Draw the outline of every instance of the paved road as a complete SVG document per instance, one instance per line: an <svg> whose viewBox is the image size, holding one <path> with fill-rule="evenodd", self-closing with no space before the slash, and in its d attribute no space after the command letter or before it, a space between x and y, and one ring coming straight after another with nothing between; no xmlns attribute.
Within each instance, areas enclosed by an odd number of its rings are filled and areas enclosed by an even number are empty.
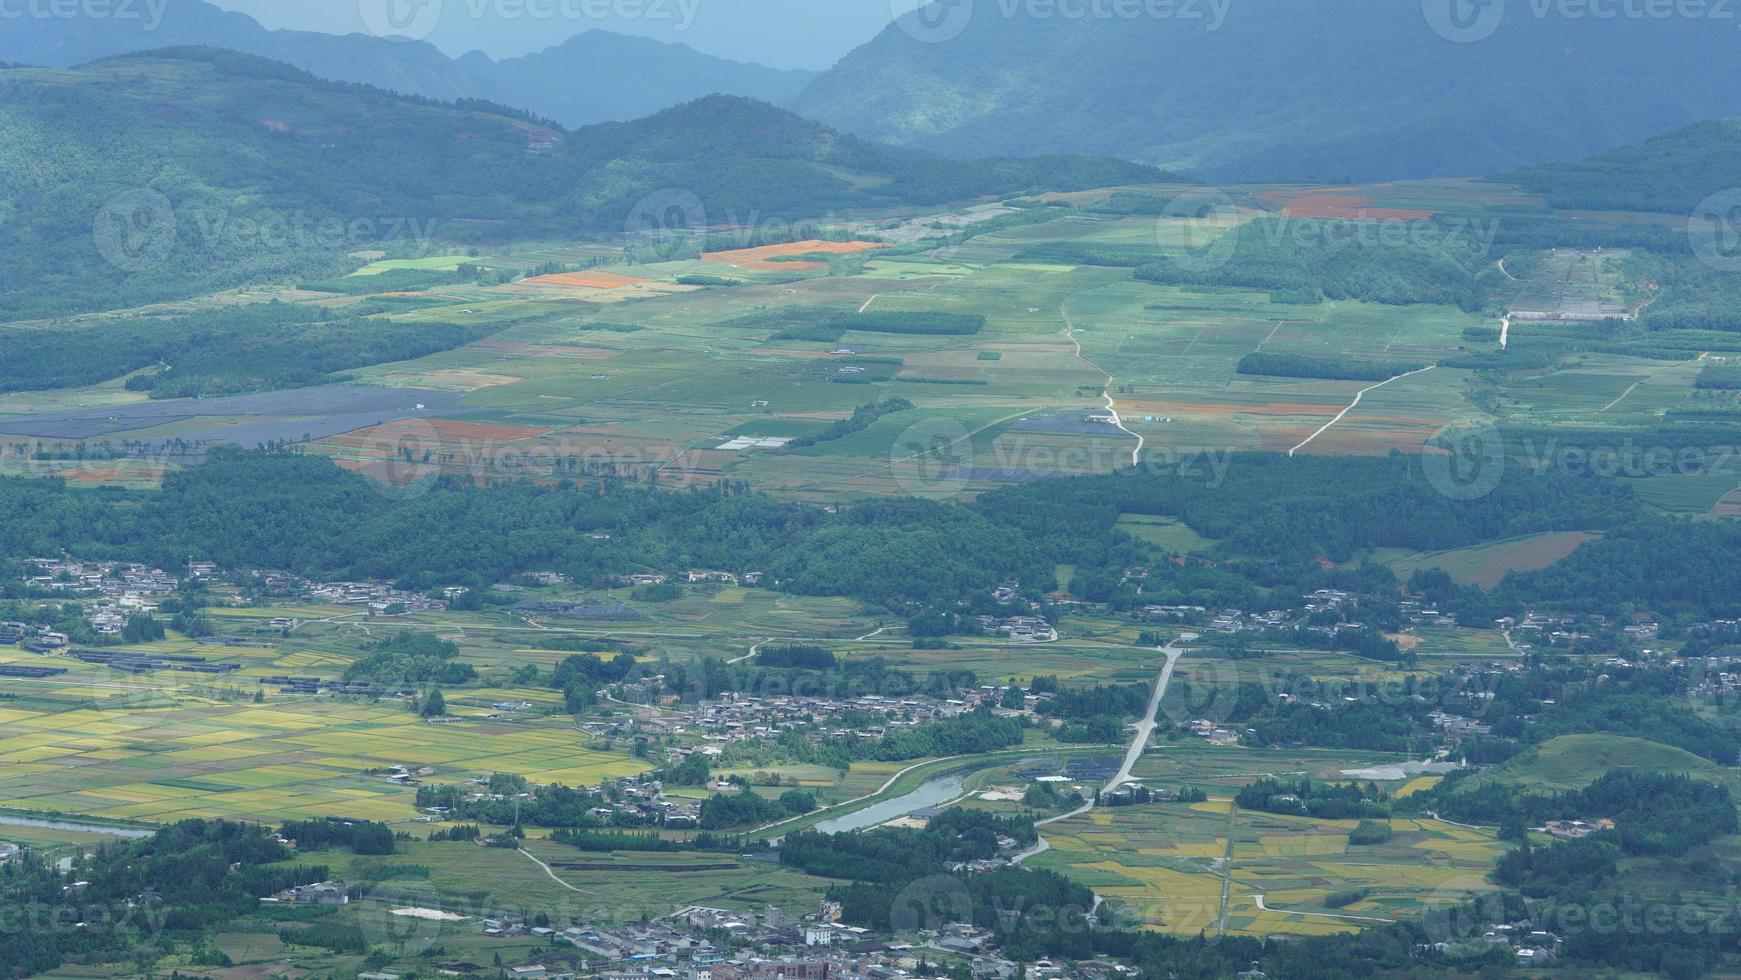
<svg viewBox="0 0 1741 980"><path fill-rule="evenodd" d="M1128 749L1121 769L1101 790L1101 794L1110 793L1132 779L1133 772L1155 730L1160 705L1170 684L1177 663L1185 651L1177 645L1187 639L1195 639L1194 635L1187 635L1159 649L1166 657L1166 663L1158 676L1145 717L1137 724L1135 735ZM1050 825L1088 813L1095 808L1095 802L1091 800L1082 806L1070 812L1035 822L1036 828ZM1019 864L1050 849L1049 843L1042 834L1033 846L1011 858L1012 864Z"/></svg>

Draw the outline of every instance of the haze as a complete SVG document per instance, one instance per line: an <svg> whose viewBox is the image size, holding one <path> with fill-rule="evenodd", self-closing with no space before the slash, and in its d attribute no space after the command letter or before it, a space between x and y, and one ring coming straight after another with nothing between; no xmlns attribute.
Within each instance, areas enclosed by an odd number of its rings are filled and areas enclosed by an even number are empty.
<svg viewBox="0 0 1741 980"><path fill-rule="evenodd" d="M681 0L448 0L440 24L427 39L454 57L477 49L497 58L541 50L587 30L602 29L684 43L711 54L783 68L824 69L880 31L896 15L919 5L917 0ZM218 6L248 14L269 28L288 28L341 34L365 30L356 0L214 0Z"/></svg>

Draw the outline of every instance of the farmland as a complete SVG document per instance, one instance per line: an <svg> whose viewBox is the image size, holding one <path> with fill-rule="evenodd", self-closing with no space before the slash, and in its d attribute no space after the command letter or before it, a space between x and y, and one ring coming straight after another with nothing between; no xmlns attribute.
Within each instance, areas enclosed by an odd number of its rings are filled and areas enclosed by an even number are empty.
<svg viewBox="0 0 1741 980"><path fill-rule="evenodd" d="M1503 424L1528 432L1519 451L1538 456L1600 422L1619 438L1687 402L1700 367L1616 353L1593 354L1500 383L1469 369L1444 366L1357 396L1370 382L1238 374L1236 367L1250 353L1420 365L1497 349L1495 320L1451 306L1306 299L1261 290L1167 285L1133 278L1127 268L1024 260L1048 247L1144 249L1161 256L1186 247L1188 221L1095 212L1093 193L1048 197L1077 206L1056 216L983 206L935 216L937 226L988 229L947 245L907 238L915 223L855 221L861 239L719 248L688 258L649 258L622 244L536 242L466 258L486 279L427 286L402 296L283 293L278 298L410 324L437 323L489 328L490 337L457 350L345 372L345 384L404 393L399 402L373 397L342 413L298 404L332 397L333 388L283 393L280 401L213 406L157 402L105 385L59 394L51 405L24 394L0 398L7 466L94 482L148 484L184 461L167 451L172 442L297 443L375 476L381 462L413 451L422 470L475 477L551 477L578 466L681 487L737 481L794 498L833 503L882 494L966 495L1047 476L1103 472L1127 465L1139 437L1144 460L1157 464L1251 449L1345 456L1414 453L1448 426ZM1280 211L1297 219L1376 220L1532 206L1493 187L1438 182L1363 188L1231 187L1242 221ZM1627 254L1560 252L1511 256L1511 266L1493 271L1495 308L1611 303L1630 290ZM1678 512L1711 512L1741 481L1741 474L1677 471L1634 481L1652 505ZM983 317L985 327L969 335L857 331L841 318L864 314ZM914 406L849 437L799 450L767 441L815 435L872 401L899 396ZM61 446L145 442L149 458L124 462L26 459L25 443ZM443 255L369 263L353 279L451 269L459 259ZM1511 329L1519 344L1581 328L1518 320ZM183 304L195 310L237 301L226 294ZM1176 188L1160 185L1116 191L1165 195ZM1125 430L1102 419L1109 399ZM736 285L690 285L724 274Z"/></svg>
<svg viewBox="0 0 1741 980"><path fill-rule="evenodd" d="M1558 442L1646 431L1693 398L1700 362L1653 359L1617 344L1512 373L1467 358L1499 357L1498 309L1537 313L1510 324L1511 345L1566 338L1573 329L1549 317L1635 301L1624 255L1548 252L1493 271L1495 303L1480 310L1230 286L1163 284L1102 260L1180 256L1197 235L1195 222L1095 210L1112 190L831 226L830 238L766 245L748 228L660 251L637 241L523 242L466 255L370 259L336 292L273 283L181 303L164 316L270 299L410 326L451 324L488 333L475 342L412 360L358 367L308 388L220 398L151 400L119 379L78 389L0 394L0 461L7 474L58 475L81 486L148 487L200 460L212 442L292 446L374 479L391 500L419 496L439 479L744 488L829 508L890 495L966 501L1002 487L1147 464L1216 486L1234 453L1256 450L1335 458L1422 454L1447 427L1504 426L1514 452L1549 456ZM421 772L424 786L472 786L496 773L583 788L666 765L629 738L583 732L549 675L568 654L543 640L607 639L633 647L649 674L709 657L737 661L771 639L820 644L846 664L972 675L987 686L1054 678L1067 688L1150 682L1160 659L1143 633L1180 634L1119 610L1072 606L1088 575L1059 563L1056 594L1069 619L1059 642L1016 644L980 634L916 646L903 614L858 600L725 585L681 589L656 601L592 581L477 608L382 618L327 604L214 606L215 629L258 642L214 648L172 634L137 651L212 657L240 665L220 678L124 674L78 662L55 678L9 680L0 709L0 808L154 827L193 817L275 821L337 817L384 822L407 834L402 862L431 870L405 894L476 917L511 906L631 920L687 905L813 907L828 882L743 854L578 851L534 833L515 851L424 839L453 825L417 808L415 787L387 778L392 766ZM1207 801L1104 808L1051 825L1033 866L1064 872L1144 928L1182 936L1327 936L1408 918L1492 888L1485 876L1508 848L1491 830L1396 816L1385 844L1350 844L1356 821L1260 814L1233 805L1238 789L1261 777L1322 777L1411 759L1368 750L1220 746L1180 733L1243 684L1377 687L1520 658L1497 631L1425 624L1397 634L1416 667L1262 638L1250 653L1208 645L1178 666L1179 689L1162 706L1164 733L1134 772L1155 789L1203 791ZM1499 187L1440 182L1418 186L1229 188L1240 219L1387 220L1538 205ZM448 640L479 679L447 688L448 718L421 719L408 698L283 695L263 677L339 674L399 629ZM1480 589L1557 562L1599 535L1574 527L1443 551L1364 550L1323 575L1353 574L1370 558L1402 579L1431 568ZM768 751L715 770L767 798L800 789L824 807L912 790L926 761L797 762ZM1022 765L1103 753L1030 728L1025 746L969 777L967 806L1022 814ZM1650 509L1679 515L1722 511L1741 475L1701 470L1625 478ZM1107 519L1157 553L1228 559L1228 547L1175 517L1124 512ZM1629 751L1548 744L1506 776L1556 786L1626 761ZM628 608L622 622L567 619L516 609L520 598ZM589 720L672 722L676 707L600 704ZM237 960L278 956L274 928L226 935ZM1331 365L1332 378L1239 372L1250 354L1261 364ZM33 829L9 836L63 847L89 844L86 832ZM334 855L338 873L360 879L389 872L363 855ZM1437 364L1374 387L1373 370ZM711 790L673 786L669 799L698 804ZM1422 792L1431 779L1390 781L1387 793ZM280 615L303 621L286 637L263 628ZM35 662L35 655L0 647L0 664ZM1162 195L1176 185L1118 188L1117 193ZM774 824L793 831L820 819L810 814ZM1667 772L1696 767L1639 753Z"/></svg>
<svg viewBox="0 0 1741 980"><path fill-rule="evenodd" d="M1071 873L1126 909L1122 914L1147 926L1181 935L1313 935L1352 931L1401 916L1418 915L1424 908L1449 906L1490 890L1484 875L1506 848L1487 832L1466 830L1436 821L1395 820L1393 841L1381 847L1350 847L1347 838L1355 822L1321 821L1236 811L1225 799L1205 803L1121 808L1057 825L1049 836L1055 847L1035 863ZM1348 905L1326 905L1328 895L1356 889L1369 892L1368 897Z"/></svg>

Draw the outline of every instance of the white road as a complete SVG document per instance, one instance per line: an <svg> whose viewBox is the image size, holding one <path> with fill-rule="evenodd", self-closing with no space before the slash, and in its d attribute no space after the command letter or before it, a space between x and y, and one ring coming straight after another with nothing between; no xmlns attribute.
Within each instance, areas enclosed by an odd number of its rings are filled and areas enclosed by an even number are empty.
<svg viewBox="0 0 1741 980"><path fill-rule="evenodd" d="M1187 634L1158 650L1166 656L1166 663L1158 676L1145 717L1136 725L1135 735L1128 749L1120 770L1101 790L1101 794L1109 793L1131 780L1135 767L1153 735L1161 703L1170 684L1177 663L1185 651L1177 645L1187 639L1195 639L1195 635ZM1036 828L1060 822L1091 812L1095 807L1095 802L1091 800L1082 806L1064 814L1036 821ZM1042 834L1033 846L1011 858L1012 864L1019 864L1050 849L1050 845Z"/></svg>
<svg viewBox="0 0 1741 980"><path fill-rule="evenodd" d="M1309 917L1317 917L1346 921L1393 924L1397 920L1378 917L1342 914L1307 912L1269 907L1265 902L1266 895L1256 894L1254 898L1259 910L1275 912L1281 914Z"/></svg>
<svg viewBox="0 0 1741 980"><path fill-rule="evenodd" d="M1137 444L1132 453L1132 467L1140 465L1141 455L1146 445L1146 437L1131 430L1126 426L1118 409L1112 390L1116 380L1114 375L1086 357L1082 346L1076 335L1077 329L1067 309L1067 305L1061 305L1060 311L1066 324L1065 336L1074 346L1077 357L1104 375L1106 379L1102 389L1102 396L1107 411L1113 425L1121 431L1135 439Z"/></svg>
<svg viewBox="0 0 1741 980"><path fill-rule="evenodd" d="M1288 456L1292 457L1349 415L1361 402L1365 395L1402 379L1434 370L1436 366L1429 366L1394 377L1368 387L1357 393L1351 404L1331 420L1301 443L1289 450Z"/></svg>

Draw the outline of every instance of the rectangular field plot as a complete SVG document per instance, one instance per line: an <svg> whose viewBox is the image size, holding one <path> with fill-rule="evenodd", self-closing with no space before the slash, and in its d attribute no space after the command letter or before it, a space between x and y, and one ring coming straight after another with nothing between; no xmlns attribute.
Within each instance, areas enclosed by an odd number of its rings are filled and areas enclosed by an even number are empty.
<svg viewBox="0 0 1741 980"><path fill-rule="evenodd" d="M1035 859L1035 865L1065 873L1108 899L1122 920L1174 934L1309 935L1344 932L1420 913L1424 908L1461 902L1470 893L1491 890L1484 877L1507 848L1491 833L1425 820L1392 819L1394 838L1381 846L1350 845L1348 835L1357 822L1285 817L1234 809L1224 800L1192 805L1158 804L1099 811L1052 826L1046 833L1053 848ZM1325 902L1331 895L1363 892L1361 899L1333 909Z"/></svg>
<svg viewBox="0 0 1741 980"><path fill-rule="evenodd" d="M398 705L380 706L308 700L267 707L200 701L172 691L152 695L172 706L134 711L118 698L113 710L9 711L0 745L0 806L159 823L192 817L227 817L270 820L336 815L399 822L417 817L414 788L389 783L383 771L393 765L434 768L434 781L453 782L508 771L538 781L585 785L642 771L646 766L623 753L596 750L560 716L550 721L428 724Z"/></svg>

